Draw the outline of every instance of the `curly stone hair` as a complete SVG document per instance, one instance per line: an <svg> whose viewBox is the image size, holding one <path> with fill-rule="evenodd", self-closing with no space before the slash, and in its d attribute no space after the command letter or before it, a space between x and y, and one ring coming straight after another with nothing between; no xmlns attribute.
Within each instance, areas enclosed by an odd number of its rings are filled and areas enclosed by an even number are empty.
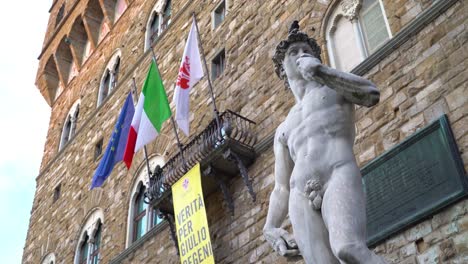
<svg viewBox="0 0 468 264"><path fill-rule="evenodd" d="M283 62L285 57L286 52L291 44L298 42L304 42L310 45L312 49L313 55L321 61L321 49L314 38L310 38L307 34L299 30L299 23L296 19L290 27L287 39L283 40L277 45L275 53L272 59L275 65L275 71L279 78L285 81L288 86L283 66Z"/></svg>

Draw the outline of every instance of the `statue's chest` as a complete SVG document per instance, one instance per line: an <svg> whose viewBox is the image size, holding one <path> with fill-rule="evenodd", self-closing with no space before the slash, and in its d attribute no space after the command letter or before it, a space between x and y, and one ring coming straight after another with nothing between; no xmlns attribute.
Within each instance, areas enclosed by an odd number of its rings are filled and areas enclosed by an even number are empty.
<svg viewBox="0 0 468 264"><path fill-rule="evenodd" d="M302 110L297 104L290 112L282 126L280 140L284 143L290 146L291 140L297 138L297 133L303 128L304 124L304 120Z"/></svg>
<svg viewBox="0 0 468 264"><path fill-rule="evenodd" d="M344 114L349 105L349 104L344 103L343 98L330 88L324 87L324 89L315 89L304 96L303 99L294 106L289 113L285 121L283 129L284 140L291 143L291 139L300 139L305 136L306 137L317 134L317 131L324 128L327 128L334 123L338 122L342 123L342 118L348 116Z"/></svg>
<svg viewBox="0 0 468 264"><path fill-rule="evenodd" d="M333 90L327 87L323 86L323 87L315 89L310 90L309 92L305 94L301 102L297 106L299 110L303 116L304 119L311 114L313 114L318 111L321 111L334 105L341 103L341 97Z"/></svg>

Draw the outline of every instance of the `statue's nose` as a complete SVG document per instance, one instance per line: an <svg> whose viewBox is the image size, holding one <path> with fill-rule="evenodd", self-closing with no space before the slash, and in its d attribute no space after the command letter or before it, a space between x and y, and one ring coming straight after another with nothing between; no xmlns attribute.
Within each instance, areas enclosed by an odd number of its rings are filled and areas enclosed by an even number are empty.
<svg viewBox="0 0 468 264"><path fill-rule="evenodd" d="M298 57L313 57L311 54L303 52L302 50L299 54L300 56Z"/></svg>

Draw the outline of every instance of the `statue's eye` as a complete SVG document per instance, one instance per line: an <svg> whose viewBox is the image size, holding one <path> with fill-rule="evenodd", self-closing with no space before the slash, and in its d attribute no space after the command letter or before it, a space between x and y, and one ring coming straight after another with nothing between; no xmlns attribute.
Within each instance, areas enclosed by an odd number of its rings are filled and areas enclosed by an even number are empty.
<svg viewBox="0 0 468 264"><path fill-rule="evenodd" d="M289 55L293 56L297 55L298 51L297 49L292 49L289 51Z"/></svg>

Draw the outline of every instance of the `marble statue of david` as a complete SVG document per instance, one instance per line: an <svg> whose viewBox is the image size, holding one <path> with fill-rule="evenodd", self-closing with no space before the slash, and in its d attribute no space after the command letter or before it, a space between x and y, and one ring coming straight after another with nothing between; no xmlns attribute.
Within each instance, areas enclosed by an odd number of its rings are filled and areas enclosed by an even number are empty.
<svg viewBox="0 0 468 264"><path fill-rule="evenodd" d="M353 147L355 135L354 112L354 104L370 107L378 103L380 94L373 83L361 77L333 69L321 64L320 49L315 40L299 30L298 22L294 21L287 39L280 42L273 58L278 76L283 79L294 95L296 102L282 124L277 128L274 141L275 167L275 186L270 198L269 210L264 228L264 235L275 251L284 256L302 255L307 264L332 264L336 263L357 264L378 264L386 262L366 247L366 231L365 198L361 181L361 175L354 156ZM288 213L291 221L294 235L281 228L282 223Z"/></svg>

